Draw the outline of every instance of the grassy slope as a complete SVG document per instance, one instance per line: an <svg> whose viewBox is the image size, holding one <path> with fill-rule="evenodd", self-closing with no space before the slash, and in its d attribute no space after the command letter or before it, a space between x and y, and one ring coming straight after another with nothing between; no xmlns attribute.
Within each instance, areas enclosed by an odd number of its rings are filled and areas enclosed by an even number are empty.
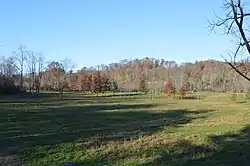
<svg viewBox="0 0 250 166"><path fill-rule="evenodd" d="M56 96L45 94L38 98L34 99L22 99L2 100L0 110L0 162L17 162L17 156L26 165L57 165L67 162L76 162L85 165L135 165L139 166L156 165L215 165L219 163L222 165L249 165L250 159L250 139L249 135L250 131L248 125L250 121L250 103L245 102L243 96L239 95L237 104L231 103L229 99L229 94L209 93L204 93L202 98L198 103L196 99L176 100L170 100L163 96L151 98L145 95L102 97L89 96L78 94L67 94L63 101L57 100Z"/></svg>

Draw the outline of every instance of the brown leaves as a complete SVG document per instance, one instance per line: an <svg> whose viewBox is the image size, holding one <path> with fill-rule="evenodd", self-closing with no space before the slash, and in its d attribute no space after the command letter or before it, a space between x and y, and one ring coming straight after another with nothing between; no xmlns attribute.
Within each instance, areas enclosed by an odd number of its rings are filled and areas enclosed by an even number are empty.
<svg viewBox="0 0 250 166"><path fill-rule="evenodd" d="M165 82L164 83L164 93L168 94L168 96L175 95L176 89L174 86L174 85L171 79Z"/></svg>

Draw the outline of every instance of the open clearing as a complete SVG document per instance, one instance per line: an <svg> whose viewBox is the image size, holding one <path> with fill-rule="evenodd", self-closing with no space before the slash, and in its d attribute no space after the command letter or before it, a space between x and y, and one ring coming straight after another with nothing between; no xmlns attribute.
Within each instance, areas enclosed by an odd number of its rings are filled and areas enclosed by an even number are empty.
<svg viewBox="0 0 250 166"><path fill-rule="evenodd" d="M117 94L114 96L109 96L105 95L100 97L78 93L70 94L72 93L65 94L63 100L58 100L56 95L44 93L35 98L8 98L0 100L0 114L1 118L0 127L0 165L13 165L16 163L27 165L62 165L66 162L72 162L84 165L134 165L138 166L169 165L249 165L250 159L250 130L249 126L250 118L250 103L245 100L242 94L238 95L237 103L230 102L230 94L216 93L201 93L202 98L199 102L194 98L179 100L168 99L164 96L155 96L132 94Z"/></svg>

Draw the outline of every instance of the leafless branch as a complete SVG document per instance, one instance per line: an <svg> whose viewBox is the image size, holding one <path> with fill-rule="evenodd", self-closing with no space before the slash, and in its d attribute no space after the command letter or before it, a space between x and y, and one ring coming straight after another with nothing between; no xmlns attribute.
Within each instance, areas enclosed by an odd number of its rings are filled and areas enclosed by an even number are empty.
<svg viewBox="0 0 250 166"><path fill-rule="evenodd" d="M246 66L250 62L242 60L242 62L237 61L236 58L241 54L240 51L243 51L244 46L247 50L248 54L250 54L250 39L246 38L249 36L249 31L244 24L246 19L250 16L250 12L245 12L244 7L242 0L225 0L225 4L224 2L223 7L225 13L224 17L220 17L216 15L217 21L213 22L209 21L209 25L213 28L209 30L214 30L216 26L217 27L221 27L224 26L225 33L224 34L228 35L232 35L238 39L239 41L237 45L236 50L233 52L229 53L229 57L231 58L231 62L230 62L224 57L223 57L227 64L240 75L249 81L250 81L250 79L247 75L249 71L248 71ZM243 58L238 58L241 59Z"/></svg>

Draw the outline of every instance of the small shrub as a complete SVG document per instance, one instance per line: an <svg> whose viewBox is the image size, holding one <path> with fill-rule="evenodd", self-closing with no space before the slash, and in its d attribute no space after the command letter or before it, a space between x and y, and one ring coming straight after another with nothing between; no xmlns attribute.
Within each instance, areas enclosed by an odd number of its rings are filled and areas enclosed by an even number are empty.
<svg viewBox="0 0 250 166"><path fill-rule="evenodd" d="M231 100L232 102L236 103L236 99L237 95L234 93L233 95L232 93Z"/></svg>

